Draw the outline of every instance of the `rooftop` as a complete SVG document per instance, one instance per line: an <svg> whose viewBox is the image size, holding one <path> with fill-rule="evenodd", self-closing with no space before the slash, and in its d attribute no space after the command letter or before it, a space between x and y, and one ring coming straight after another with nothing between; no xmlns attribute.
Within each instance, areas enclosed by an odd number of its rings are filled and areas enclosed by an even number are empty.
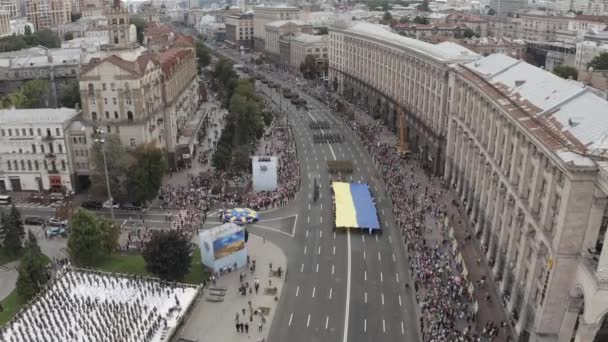
<svg viewBox="0 0 608 342"><path fill-rule="evenodd" d="M298 35L297 35L291 40L306 43L314 43L321 42L325 40L327 40L327 35L312 35L303 33Z"/></svg>
<svg viewBox="0 0 608 342"><path fill-rule="evenodd" d="M71 108L61 107L63 108L52 108L30 109L8 109L0 110L0 124L6 125L11 124L19 124L30 123L34 124L39 123L48 123L59 124L71 119L79 113L79 110Z"/></svg>
<svg viewBox="0 0 608 342"><path fill-rule="evenodd" d="M474 52L465 48L456 50L451 46L441 46L428 43L415 39L405 37L391 31L388 27L381 25L363 22L359 22L343 28L341 27L335 27L340 30L346 33L352 33L366 37L403 49L412 50L442 62L471 61L478 59L480 56Z"/></svg>
<svg viewBox="0 0 608 342"><path fill-rule="evenodd" d="M296 25L306 25L307 23L301 20L297 20L296 19L292 20L284 20L274 21L269 23L264 26L269 27L281 27L287 24L292 23Z"/></svg>
<svg viewBox="0 0 608 342"><path fill-rule="evenodd" d="M513 117L524 125L548 147L553 150L564 162L581 166L589 166L589 156L608 158L608 102L592 93L589 88L578 82L563 79L551 73L519 60L500 54L494 54L474 62L466 64L464 68L483 78L494 87L489 90L497 92L495 100L511 113ZM481 87L486 86L481 82L475 82Z"/></svg>

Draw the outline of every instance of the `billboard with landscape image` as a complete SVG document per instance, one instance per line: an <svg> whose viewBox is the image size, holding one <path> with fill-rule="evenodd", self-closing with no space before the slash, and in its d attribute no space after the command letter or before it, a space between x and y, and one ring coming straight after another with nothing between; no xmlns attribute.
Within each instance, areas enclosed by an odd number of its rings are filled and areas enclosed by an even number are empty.
<svg viewBox="0 0 608 342"><path fill-rule="evenodd" d="M217 260L226 257L244 249L245 245L245 235L243 230L240 230L227 235L221 237L213 241L214 260Z"/></svg>

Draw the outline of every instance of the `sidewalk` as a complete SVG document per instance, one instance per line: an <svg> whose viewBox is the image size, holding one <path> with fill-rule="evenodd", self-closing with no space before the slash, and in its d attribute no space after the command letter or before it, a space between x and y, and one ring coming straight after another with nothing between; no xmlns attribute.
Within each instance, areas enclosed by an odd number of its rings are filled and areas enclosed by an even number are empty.
<svg viewBox="0 0 608 342"><path fill-rule="evenodd" d="M251 233L247 246L251 260L256 259L256 270L253 275L249 270L243 269L221 276L213 288L226 288L226 294L223 302L207 302L205 294L201 295L195 304L190 316L186 321L176 336L195 341L260 341L267 338L274 316L278 302L274 300L274 295L263 294L271 281L271 287L277 287L277 295L280 295L284 281L285 274L280 278L269 276L269 262L273 264L273 270L280 266L286 272L287 257L279 247ZM251 288L257 276L261 287L258 295L253 288L252 293L243 296L237 292L240 285L239 276L243 273L247 274L244 282L248 282ZM266 321L262 327L262 331L259 331L259 326L262 320L260 315L251 314L249 305L250 300L253 311L262 307L270 308L269 314L265 317ZM249 333L240 333L236 331L237 315L238 313L238 322L247 323L249 327ZM203 291L208 292L208 287ZM242 315L244 309L246 314Z"/></svg>

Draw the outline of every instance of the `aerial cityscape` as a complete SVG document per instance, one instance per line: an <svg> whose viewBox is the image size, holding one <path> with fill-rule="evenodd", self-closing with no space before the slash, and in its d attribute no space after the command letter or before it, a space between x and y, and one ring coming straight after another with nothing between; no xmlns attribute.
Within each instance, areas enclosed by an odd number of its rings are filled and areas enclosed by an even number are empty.
<svg viewBox="0 0 608 342"><path fill-rule="evenodd" d="M392 341L449 342L608 342L608 0L371 0L349 1L300 0L0 0L0 342L196 342L211 341L302 342Z"/></svg>

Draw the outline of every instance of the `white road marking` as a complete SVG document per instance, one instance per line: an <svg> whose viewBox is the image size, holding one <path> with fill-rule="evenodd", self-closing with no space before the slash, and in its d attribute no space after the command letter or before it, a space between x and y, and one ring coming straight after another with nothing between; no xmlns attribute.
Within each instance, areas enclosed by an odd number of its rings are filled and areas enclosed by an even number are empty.
<svg viewBox="0 0 608 342"><path fill-rule="evenodd" d="M376 233L375 237L377 243L378 240L378 235Z"/></svg>
<svg viewBox="0 0 608 342"><path fill-rule="evenodd" d="M398 296L399 302L399 306L402 306L402 300L400 295Z"/></svg>
<svg viewBox="0 0 608 342"><path fill-rule="evenodd" d="M365 261L366 258L366 254L364 250L363 252L363 258Z"/></svg>
<svg viewBox="0 0 608 342"><path fill-rule="evenodd" d="M392 239L390 235L389 236L389 242L392 243Z"/></svg>
<svg viewBox="0 0 608 342"><path fill-rule="evenodd" d="M383 282L383 274L381 270L380 275L380 282Z"/></svg>
<svg viewBox="0 0 608 342"><path fill-rule="evenodd" d="M319 246L318 251L318 255L322 254L321 253L321 246Z"/></svg>
<svg viewBox="0 0 608 342"><path fill-rule="evenodd" d="M365 292L364 295L364 303L367 303L367 292Z"/></svg>
<svg viewBox="0 0 608 342"><path fill-rule="evenodd" d="M364 332L366 332L366 319L364 319Z"/></svg>
<svg viewBox="0 0 608 342"><path fill-rule="evenodd" d="M321 202L320 207L321 212L323 209L323 205Z"/></svg>
<svg viewBox="0 0 608 342"><path fill-rule="evenodd" d="M307 223L310 223L310 218L311 217L307 216Z"/></svg>
<svg viewBox="0 0 608 342"><path fill-rule="evenodd" d="M307 327L309 327L310 321L310 314L308 314L307 323Z"/></svg>
<svg viewBox="0 0 608 342"><path fill-rule="evenodd" d="M350 234L350 230L347 230L347 278L346 295L345 314L345 318L343 332L343 342L348 342L348 330L349 312L351 284L351 247ZM333 265L332 267L332 275L333 273ZM333 155L333 149L332 152ZM335 155L334 158L335 160Z"/></svg>
<svg viewBox="0 0 608 342"><path fill-rule="evenodd" d="M334 272L334 266L332 263L332 269L331 273L333 276Z"/></svg>
<svg viewBox="0 0 608 342"><path fill-rule="evenodd" d="M299 286L297 286L296 292L295 296L297 297L299 293Z"/></svg>
<svg viewBox="0 0 608 342"><path fill-rule="evenodd" d="M335 231L334 230L333 237L335 240L336 235Z"/></svg>
<svg viewBox="0 0 608 342"><path fill-rule="evenodd" d="M384 295L385 294L381 293L381 302L383 306L384 304Z"/></svg>
<svg viewBox="0 0 608 342"><path fill-rule="evenodd" d="M378 260L381 261L381 255L379 251L378 254Z"/></svg>
<svg viewBox="0 0 608 342"><path fill-rule="evenodd" d="M399 278L398 273L394 274L396 275L396 282L399 283Z"/></svg>
<svg viewBox="0 0 608 342"><path fill-rule="evenodd" d="M304 264L302 264L301 267L301 273L302 273L304 268Z"/></svg>
<svg viewBox="0 0 608 342"><path fill-rule="evenodd" d="M319 265L317 262L316 267L316 272L317 274L319 269Z"/></svg>
<svg viewBox="0 0 608 342"><path fill-rule="evenodd" d="M385 325L385 321L383 318L382 322L383 328L383 332L385 333L386 332Z"/></svg>
<svg viewBox="0 0 608 342"><path fill-rule="evenodd" d="M364 280L367 280L367 275L365 270L364 273Z"/></svg>
<svg viewBox="0 0 608 342"><path fill-rule="evenodd" d="M382 211L383 216L385 216L385 212L383 208Z"/></svg>
<svg viewBox="0 0 608 342"><path fill-rule="evenodd" d="M292 321L293 317L293 313L291 313L289 321L288 326L291 326Z"/></svg>
<svg viewBox="0 0 608 342"><path fill-rule="evenodd" d="M307 254L307 247L305 244L304 250L304 254Z"/></svg>
<svg viewBox="0 0 608 342"><path fill-rule="evenodd" d="M362 242L365 243L365 236L363 235L361 235L362 239Z"/></svg>
<svg viewBox="0 0 608 342"><path fill-rule="evenodd" d="M332 297L333 290L334 289L330 288L329 297L330 300Z"/></svg>
<svg viewBox="0 0 608 342"><path fill-rule="evenodd" d="M333 249L333 255L335 255L335 249L336 249L334 244Z"/></svg>
<svg viewBox="0 0 608 342"><path fill-rule="evenodd" d="M306 239L308 237L308 233L309 233L307 228L306 233Z"/></svg>
<svg viewBox="0 0 608 342"><path fill-rule="evenodd" d="M320 219L320 223L323 223L323 218L321 215Z"/></svg>
<svg viewBox="0 0 608 342"><path fill-rule="evenodd" d="M309 212L311 208L311 204L309 202L308 207ZM310 196L309 197L310 199Z"/></svg>
<svg viewBox="0 0 608 342"><path fill-rule="evenodd" d="M325 329L327 330L328 328L329 316L327 316L326 319Z"/></svg>
<svg viewBox="0 0 608 342"><path fill-rule="evenodd" d="M393 261L396 262L395 254L393 252L392 257Z"/></svg>
<svg viewBox="0 0 608 342"><path fill-rule="evenodd" d="M317 287L313 287L312 296L312 298L315 298L316 288Z"/></svg>
<svg viewBox="0 0 608 342"><path fill-rule="evenodd" d="M402 335L406 334L405 333L404 324L402 320L401 323L401 327Z"/></svg>
<svg viewBox="0 0 608 342"><path fill-rule="evenodd" d="M320 235L321 239L322 237L322 231L319 231Z"/></svg>

